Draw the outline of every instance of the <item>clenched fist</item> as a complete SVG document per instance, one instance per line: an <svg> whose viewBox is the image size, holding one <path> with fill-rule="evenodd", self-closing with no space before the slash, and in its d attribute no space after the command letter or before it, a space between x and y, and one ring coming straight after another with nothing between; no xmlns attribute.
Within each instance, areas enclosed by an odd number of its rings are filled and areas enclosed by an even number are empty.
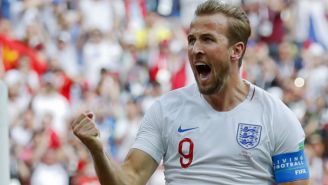
<svg viewBox="0 0 328 185"><path fill-rule="evenodd" d="M91 152L95 152L101 150L102 150L102 144L99 138L99 131L96 127L93 117L94 117L93 113L89 112L82 114L75 119L72 123L72 128L73 132L81 141L90 151Z"/></svg>

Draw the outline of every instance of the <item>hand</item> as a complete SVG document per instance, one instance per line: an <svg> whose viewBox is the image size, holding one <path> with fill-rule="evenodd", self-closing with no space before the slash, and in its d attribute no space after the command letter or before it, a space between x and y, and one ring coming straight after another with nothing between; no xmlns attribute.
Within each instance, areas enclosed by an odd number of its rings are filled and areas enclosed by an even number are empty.
<svg viewBox="0 0 328 185"><path fill-rule="evenodd" d="M93 118L94 118L94 114L92 112L88 112L82 114L75 119L72 123L72 128L73 132L81 141L90 151L90 152L101 151L103 148L102 144L99 138L100 134L99 135L99 130L97 129Z"/></svg>

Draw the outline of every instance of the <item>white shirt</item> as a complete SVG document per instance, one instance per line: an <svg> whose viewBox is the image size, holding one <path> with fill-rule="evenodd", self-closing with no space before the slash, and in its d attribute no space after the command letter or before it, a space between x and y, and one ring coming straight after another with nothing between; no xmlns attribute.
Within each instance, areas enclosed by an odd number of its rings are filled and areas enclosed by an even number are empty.
<svg viewBox="0 0 328 185"><path fill-rule="evenodd" d="M60 164L46 165L47 164L39 163L36 168L33 172L31 179L31 184L34 185L68 185L69 183L69 179L68 174L65 170Z"/></svg>
<svg viewBox="0 0 328 185"><path fill-rule="evenodd" d="M277 154L299 151L299 143L304 142L304 133L300 124L294 115L280 100L276 99L263 90L251 84L249 94L245 100L229 112L219 112L213 109L200 94L195 84L168 93L162 97L149 109L144 118L135 143L133 147L141 150L149 154L159 163L163 159L166 183L170 185L186 184L191 185L238 184L249 185L254 184L269 185L274 183L271 157Z"/></svg>
<svg viewBox="0 0 328 185"><path fill-rule="evenodd" d="M62 95L57 92L51 92L51 94L37 94L34 98L33 102L32 103L32 107L35 112L37 120L37 124L36 127L39 128L42 126L42 119L44 119L45 115L49 114L54 117L53 118L53 122L51 126L56 132L58 134L62 137L66 136L67 132L67 121L70 110L69 103Z"/></svg>
<svg viewBox="0 0 328 185"><path fill-rule="evenodd" d="M110 32L112 31L114 22L114 13L113 4L114 3L109 0L102 0L98 1L90 0L84 0L79 2L80 6L81 13L83 17L83 28L87 30L91 28L95 28L100 30L105 33Z"/></svg>

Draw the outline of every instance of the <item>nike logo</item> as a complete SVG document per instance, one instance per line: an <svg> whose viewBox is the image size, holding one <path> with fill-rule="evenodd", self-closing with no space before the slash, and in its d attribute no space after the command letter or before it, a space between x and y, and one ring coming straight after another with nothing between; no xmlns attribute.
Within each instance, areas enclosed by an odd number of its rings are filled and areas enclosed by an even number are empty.
<svg viewBox="0 0 328 185"><path fill-rule="evenodd" d="M178 128L178 132L181 133L195 129L199 128L197 127L190 128L184 129L182 129L181 126Z"/></svg>

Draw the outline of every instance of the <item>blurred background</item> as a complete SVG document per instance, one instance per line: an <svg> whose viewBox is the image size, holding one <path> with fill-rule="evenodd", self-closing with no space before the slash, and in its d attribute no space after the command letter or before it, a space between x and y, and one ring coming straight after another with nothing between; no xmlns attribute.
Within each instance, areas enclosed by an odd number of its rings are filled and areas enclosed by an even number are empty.
<svg viewBox="0 0 328 185"><path fill-rule="evenodd" d="M1 0L0 37L0 77L9 88L10 163L11 185L99 185L89 154L83 145L75 138L70 130L70 123L75 116L87 110L95 111L97 124L104 145L115 161L122 162L135 137L141 119L146 109L163 93L193 83L193 76L190 70L186 53L187 40L186 35L195 7L204 0ZM261 87L279 98L292 109L301 122L306 134L306 142L305 149L309 159L311 178L311 185L328 185L328 179L328 38L328 0L225 0L241 6L247 11L251 22L252 33L242 67L241 74L244 78ZM148 185L164 185L163 167L160 166L150 181Z"/></svg>

